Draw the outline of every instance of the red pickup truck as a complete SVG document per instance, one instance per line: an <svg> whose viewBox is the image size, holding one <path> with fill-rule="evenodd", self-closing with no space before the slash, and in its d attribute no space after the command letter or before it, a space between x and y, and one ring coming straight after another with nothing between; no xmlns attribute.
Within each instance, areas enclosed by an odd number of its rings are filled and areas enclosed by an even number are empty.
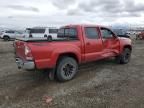
<svg viewBox="0 0 144 108"><path fill-rule="evenodd" d="M16 62L18 66L18 68L22 68L27 70L38 69L42 70L45 69L51 69L55 71L50 71L50 75L48 76L52 76L60 81L67 81L73 79L76 74L78 70L78 64L94 61L106 58L115 57L117 62L123 64L125 64L129 62L131 55L132 47L132 43L130 39L128 38L117 37L111 30L105 27L92 25L69 25L61 27L58 31L58 39L49 39L45 38L41 39L31 38L25 38L17 39L14 43L16 54Z"/></svg>

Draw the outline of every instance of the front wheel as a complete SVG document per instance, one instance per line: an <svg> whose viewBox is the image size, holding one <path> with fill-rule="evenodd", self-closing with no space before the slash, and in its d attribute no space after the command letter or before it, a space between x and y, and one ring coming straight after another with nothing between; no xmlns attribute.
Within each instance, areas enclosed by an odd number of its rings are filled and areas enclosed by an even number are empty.
<svg viewBox="0 0 144 108"><path fill-rule="evenodd" d="M124 49L121 55L117 56L116 59L117 63L123 64L127 64L130 60L131 56L131 50L128 48L124 48Z"/></svg>
<svg viewBox="0 0 144 108"><path fill-rule="evenodd" d="M47 36L48 35L44 35L45 39Z"/></svg>
<svg viewBox="0 0 144 108"><path fill-rule="evenodd" d="M64 57L60 59L58 65L57 64L56 75L57 79L62 82L67 81L73 79L76 74L78 70L78 64L76 60L70 57Z"/></svg>
<svg viewBox="0 0 144 108"><path fill-rule="evenodd" d="M4 41L9 41L11 39L7 36L5 36L3 37Z"/></svg>

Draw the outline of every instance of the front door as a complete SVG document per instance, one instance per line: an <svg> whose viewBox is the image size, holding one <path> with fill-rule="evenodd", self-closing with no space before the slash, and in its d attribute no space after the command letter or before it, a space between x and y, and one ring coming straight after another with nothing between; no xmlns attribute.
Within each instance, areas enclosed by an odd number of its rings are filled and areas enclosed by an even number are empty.
<svg viewBox="0 0 144 108"><path fill-rule="evenodd" d="M119 54L120 46L120 45L118 37L116 37L112 31L106 28L102 28L100 29L103 43L103 54L105 57L110 56L115 56L118 52Z"/></svg>

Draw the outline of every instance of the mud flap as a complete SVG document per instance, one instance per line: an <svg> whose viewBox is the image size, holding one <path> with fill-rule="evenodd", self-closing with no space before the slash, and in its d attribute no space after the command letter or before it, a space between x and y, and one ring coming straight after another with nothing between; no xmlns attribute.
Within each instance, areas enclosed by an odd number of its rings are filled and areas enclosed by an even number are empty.
<svg viewBox="0 0 144 108"><path fill-rule="evenodd" d="M49 69L48 74L48 76L49 80L53 81L55 78L55 68L53 69Z"/></svg>

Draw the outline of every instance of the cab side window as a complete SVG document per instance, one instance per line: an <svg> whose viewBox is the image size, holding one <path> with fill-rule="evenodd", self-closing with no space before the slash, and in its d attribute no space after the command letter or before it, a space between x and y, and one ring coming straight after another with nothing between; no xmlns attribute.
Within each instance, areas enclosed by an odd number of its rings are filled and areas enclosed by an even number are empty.
<svg viewBox="0 0 144 108"><path fill-rule="evenodd" d="M67 37L68 38L74 39L78 39L78 35L77 30L76 28L62 28L58 30L58 37L61 38Z"/></svg>
<svg viewBox="0 0 144 108"><path fill-rule="evenodd" d="M85 27L85 34L87 38L92 39L98 39L99 38L99 34L96 27Z"/></svg>
<svg viewBox="0 0 144 108"><path fill-rule="evenodd" d="M109 38L113 38L113 34L114 35L110 30L105 28L101 28L101 32L102 38L109 39Z"/></svg>
<svg viewBox="0 0 144 108"><path fill-rule="evenodd" d="M77 38L78 34L77 35L77 30L75 28L71 28L69 29L65 29L65 33L68 37L73 38Z"/></svg>

